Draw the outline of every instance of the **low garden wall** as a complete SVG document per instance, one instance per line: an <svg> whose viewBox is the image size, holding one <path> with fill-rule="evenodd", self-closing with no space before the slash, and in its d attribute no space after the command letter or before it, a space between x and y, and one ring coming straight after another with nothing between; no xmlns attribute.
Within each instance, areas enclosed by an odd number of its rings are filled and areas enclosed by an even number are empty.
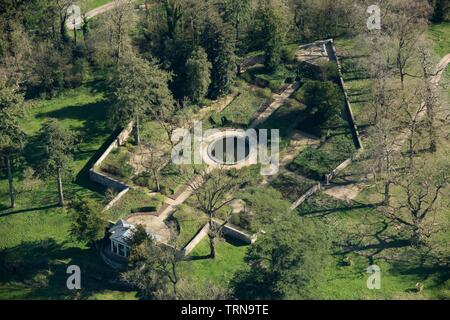
<svg viewBox="0 0 450 320"><path fill-rule="evenodd" d="M231 224L227 224L223 227L222 232L223 234L229 236L233 238L241 241L248 244L252 244L256 241L257 237L256 234L251 235L247 234L247 232L238 227Z"/></svg>
<svg viewBox="0 0 450 320"><path fill-rule="evenodd" d="M124 144L130 137L134 127L133 122L130 122L118 135L115 140L111 143L103 154L99 158L95 163L93 167L89 170L90 178L91 180L100 184L108 188L111 188L119 191L123 191L130 188L129 186L122 182L112 178L104 174L97 171L97 170L101 165L102 163L112 151L116 149L120 146ZM123 193L122 192L118 194L122 196L127 192ZM119 199L113 199L117 201Z"/></svg>
<svg viewBox="0 0 450 320"><path fill-rule="evenodd" d="M358 150L363 148L363 145L361 141L357 125L354 116L347 92L345 88L345 83L343 79L342 70L340 62L337 55L335 46L334 41L331 39L326 41L326 48L328 52L332 59L336 61L339 77L339 85L344 95L345 99L345 106L346 112L348 116L348 120L350 121L352 134L357 151Z"/></svg>
<svg viewBox="0 0 450 320"><path fill-rule="evenodd" d="M182 256L185 257L190 254L195 247L202 241L205 236L207 236L209 229L209 224L207 223L182 250L180 250Z"/></svg>
<svg viewBox="0 0 450 320"><path fill-rule="evenodd" d="M116 204L116 203L131 189L127 187L121 191L115 196L113 200L112 200L107 204L103 210L106 211L108 210Z"/></svg>
<svg viewBox="0 0 450 320"><path fill-rule="evenodd" d="M324 181L322 181L312 187L297 200L293 203L290 209L294 210L304 202L308 198L317 192L321 190L330 183L330 181L351 164L361 155L363 149L358 149L352 156L352 157L347 159L337 166L330 174L326 175Z"/></svg>
<svg viewBox="0 0 450 320"><path fill-rule="evenodd" d="M328 185L332 179L350 165L354 160L358 158L362 151L363 147L360 137L357 125L355 120L350 102L345 88L345 84L343 79L341 66L336 51L333 39L325 40L325 47L331 59L335 61L338 67L339 81L339 85L345 97L345 106L349 121L353 139L357 151L350 157L337 166L333 171L326 175L324 180L315 185L311 188L292 204L291 210L295 209L303 203L308 198Z"/></svg>
<svg viewBox="0 0 450 320"><path fill-rule="evenodd" d="M233 238L243 242L247 244L253 244L257 239L257 235L255 234L250 235L244 230L230 223L226 223L222 228L222 234ZM181 255L185 257L190 254L195 247L203 240L203 238L207 236L209 229L209 223L206 223L205 225L180 252L181 252ZM221 225L224 222L218 219L213 219L214 223Z"/></svg>

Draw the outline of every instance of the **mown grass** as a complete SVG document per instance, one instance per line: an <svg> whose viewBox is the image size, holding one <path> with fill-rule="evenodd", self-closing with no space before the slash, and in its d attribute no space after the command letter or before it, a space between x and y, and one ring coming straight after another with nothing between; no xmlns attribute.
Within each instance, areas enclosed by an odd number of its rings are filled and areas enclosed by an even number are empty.
<svg viewBox="0 0 450 320"><path fill-rule="evenodd" d="M435 51L441 58L450 52L450 22L446 22L444 23L436 24L432 24L428 30L428 34L434 45Z"/></svg>
<svg viewBox="0 0 450 320"><path fill-rule="evenodd" d="M248 268L248 265L246 264L244 259L248 246L238 243L233 243L223 240L217 242L216 248L217 254L215 259L210 259L206 256L209 255L209 240L205 237L197 246L190 255L192 260L182 262L180 266L180 275L189 281L201 284L205 286L211 283L223 287L229 287L229 284L235 273Z"/></svg>
<svg viewBox="0 0 450 320"><path fill-rule="evenodd" d="M185 247L189 242L198 232L205 225L207 221L206 215L203 213L189 206L185 205L181 205L173 216L177 223L179 228L179 232L177 242L180 248Z"/></svg>
<svg viewBox="0 0 450 320"><path fill-rule="evenodd" d="M0 297L6 299L62 299L89 298L107 289L112 294L118 290L107 282L115 275L103 262L96 251L71 239L69 232L71 220L70 211L56 206L57 200L56 183L54 179L39 181L34 178L24 177L25 164L21 162L15 164L16 209L6 209L8 201L7 184L3 176L0 182L0 202L3 206L0 210L0 251L1 269L0 282ZM105 123L106 109L103 94L86 87L75 90L68 90L62 95L51 100L34 100L32 106L28 107L25 118L21 120L21 126L30 138L27 148L31 164L40 159L33 159L33 150L40 141L36 141L35 137L43 122L50 118L57 118L62 125L78 133L82 141L71 166L75 176L64 183L65 195L69 199L75 196L90 197L104 203L103 189L89 181L87 169L92 165L92 158L96 156L111 134ZM68 264L78 264L82 271L82 290L77 293L66 288L66 269Z"/></svg>
<svg viewBox="0 0 450 320"><path fill-rule="evenodd" d="M155 212L161 207L165 199L165 197L161 195L149 195L147 190L139 188L141 189L134 189L127 192L112 208L107 211L110 218L114 221L125 217L133 213L142 212L148 212L151 210Z"/></svg>
<svg viewBox="0 0 450 320"><path fill-rule="evenodd" d="M239 96L232 102L220 113L214 114L210 117L210 121L216 126L237 127L246 128L259 110L269 99L271 95L270 91L269 91L253 86L241 81L234 90L239 93Z"/></svg>
<svg viewBox="0 0 450 320"><path fill-rule="evenodd" d="M342 246L335 247L332 263L323 267L326 275L326 281L319 283L316 293L318 297L326 299L448 299L450 295L449 272L443 267L427 262L420 266L420 255L416 249L408 246L400 236L395 226L390 224L386 227L386 222L367 198L372 198L373 190L361 194L355 201L348 203L333 198L323 193L316 194L310 198L297 209L299 214L308 216L312 219L325 219L330 225L334 227L336 236L334 240L337 243L347 243L347 247L344 251ZM367 267L374 264L381 268L381 289L372 290L368 289L366 283L368 278ZM421 293L414 290L417 283L424 284L424 289ZM359 249L348 249L350 244Z"/></svg>

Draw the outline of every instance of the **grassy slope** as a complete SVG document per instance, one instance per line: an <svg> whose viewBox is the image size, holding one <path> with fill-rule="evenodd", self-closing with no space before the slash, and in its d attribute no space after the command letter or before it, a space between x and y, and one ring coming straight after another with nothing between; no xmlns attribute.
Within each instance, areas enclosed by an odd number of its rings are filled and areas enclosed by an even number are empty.
<svg viewBox="0 0 450 320"><path fill-rule="evenodd" d="M326 271L328 280L320 284L317 290L317 295L326 299L450 299L450 284L447 271L437 268L418 268L415 260L418 256L413 252L409 254L411 261L401 263L389 262L378 259L374 261L382 269L382 284L380 290L367 290L366 285L367 275L366 270L369 263L366 258L350 254L353 262L352 266L342 266L343 255L339 254L335 256L333 264ZM366 226L365 233L370 234L380 229L380 221L375 217L379 216L371 209L363 207L373 196L373 192L368 191L359 195L353 204L357 208L353 209L347 204L336 205L336 203L329 205L326 215L330 218L346 232L357 232ZM435 25L430 27L429 34L435 46L436 53L441 57L450 52L450 23ZM363 116L365 109L362 93L367 86L366 80L349 77L346 80L356 117L365 120ZM350 48L354 45L350 40L337 40L337 46L345 49ZM382 244L383 254L395 256L400 250L387 248ZM417 281L425 285L423 293L417 293L413 290ZM449 87L450 73L447 67L444 89ZM365 240L372 243L376 242L373 237L369 236ZM315 209L323 210L323 205L314 204ZM323 194L319 197L327 198Z"/></svg>
<svg viewBox="0 0 450 320"><path fill-rule="evenodd" d="M440 56L444 56L450 52L450 24L448 21L447 23L435 24L430 26L428 33L429 37L433 41L435 48L436 53Z"/></svg>
<svg viewBox="0 0 450 320"><path fill-rule="evenodd" d="M181 264L181 276L191 281L205 285L209 283L227 287L230 281L233 277L235 273L247 267L244 259L247 248L245 245L231 243L223 240L217 243L217 254L215 260L205 258L209 253L209 246L208 239L204 238L197 246L190 255L194 259L191 261L186 261Z"/></svg>
<svg viewBox="0 0 450 320"><path fill-rule="evenodd" d="M74 293L66 289L65 282L67 278L65 273L66 263L81 265L83 291L77 295L83 298L95 297L95 293L101 293L106 289L109 295L114 295L114 289L107 281L114 275L104 264L96 252L72 240L69 235L70 217L66 210L52 206L56 203L56 183L52 180L38 183L34 187L20 177L21 168L16 169L17 206L14 210L0 209L0 250L0 259L4 267L0 269L0 298L36 298L63 299L76 297ZM103 201L102 190L89 182L87 174L91 159L108 138L111 133L105 125L105 105L102 94L94 92L86 88L69 91L63 96L50 100L35 101L35 105L27 110L27 114L22 123L23 128L29 136L32 144L38 143L32 138L45 120L51 117L60 120L63 125L76 131L82 136L83 141L73 164L73 170L76 174L75 182L65 182L65 193L69 198L75 195L94 198ZM3 178L0 182L0 204L8 204L7 183ZM16 272L12 273L5 266L13 261L17 264Z"/></svg>
<svg viewBox="0 0 450 320"><path fill-rule="evenodd" d="M94 9L101 6L113 1L109 0L82 0L80 1L75 2L80 5L86 12Z"/></svg>

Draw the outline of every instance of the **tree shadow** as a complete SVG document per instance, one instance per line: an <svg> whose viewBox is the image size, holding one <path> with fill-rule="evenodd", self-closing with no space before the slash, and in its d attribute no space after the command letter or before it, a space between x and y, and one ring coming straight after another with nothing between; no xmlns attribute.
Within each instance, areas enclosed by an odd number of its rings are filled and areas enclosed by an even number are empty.
<svg viewBox="0 0 450 320"><path fill-rule="evenodd" d="M30 212L35 211L41 211L53 208L59 207L59 205L57 204L54 204L45 206L29 208L24 209L16 210L5 212L0 214L0 218L8 216L17 214ZM1 207L0 210L1 211L2 211Z"/></svg>
<svg viewBox="0 0 450 320"><path fill-rule="evenodd" d="M0 283L6 284L14 281L24 287L24 299L86 299L96 293L106 290L123 290L124 286L115 283L119 275L104 263L96 250L71 246L68 242L59 243L50 238L45 240L24 242L16 246L0 251ZM66 284L68 276L67 269L68 265L76 265L80 267L81 273L81 290L69 290Z"/></svg>
<svg viewBox="0 0 450 320"><path fill-rule="evenodd" d="M302 214L304 216L321 216L321 217L335 213L361 209L372 209L376 208L379 204L368 204L358 203L360 204L356 204L347 206L342 206L330 208L324 208L316 210L312 210Z"/></svg>
<svg viewBox="0 0 450 320"><path fill-rule="evenodd" d="M76 174L75 182L82 187L90 190L102 193L107 189L103 186L90 180L89 170L93 167L95 163L101 156L116 138L121 129L117 129L110 134L108 138L96 152L90 158L80 171Z"/></svg>

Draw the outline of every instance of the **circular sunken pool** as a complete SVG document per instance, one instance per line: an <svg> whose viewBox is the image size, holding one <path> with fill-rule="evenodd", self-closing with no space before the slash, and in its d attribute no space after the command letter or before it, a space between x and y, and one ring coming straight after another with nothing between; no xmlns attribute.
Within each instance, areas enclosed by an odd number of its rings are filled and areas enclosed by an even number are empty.
<svg viewBox="0 0 450 320"><path fill-rule="evenodd" d="M257 163L257 155L258 153L257 140L256 136L248 135L242 130L228 130L224 131L216 132L204 138L200 147L200 152L202 156L203 162L210 166L225 166L228 168L240 168Z"/></svg>
<svg viewBox="0 0 450 320"><path fill-rule="evenodd" d="M245 161L250 153L250 149L249 138L235 135L232 135L219 138L211 143L208 148L208 156L215 162L221 164L237 164L243 161Z"/></svg>

